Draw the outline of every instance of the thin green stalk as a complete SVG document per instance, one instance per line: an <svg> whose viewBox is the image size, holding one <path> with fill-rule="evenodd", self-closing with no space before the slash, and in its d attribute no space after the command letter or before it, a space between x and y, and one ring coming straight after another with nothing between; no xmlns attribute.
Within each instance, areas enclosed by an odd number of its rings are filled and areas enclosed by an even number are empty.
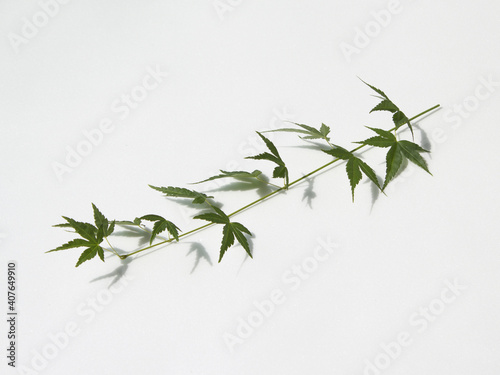
<svg viewBox="0 0 500 375"><path fill-rule="evenodd" d="M229 217L236 215L236 214L245 210L250 207L255 205L279 193L300 182L342 159L337 158L329 162L293 181L289 183L286 180L285 186L281 187L274 191L250 203L227 215ZM130 256L144 251L160 245L172 242L173 238L135 251L125 255L119 255L120 259L125 259ZM182 234L178 236L179 238L183 237L215 224L213 223L209 223ZM438 104L428 109L409 119L411 121L426 114L441 106ZM363 144L349 151L352 153L360 150L367 145ZM388 131L396 130L396 127L394 127Z"/></svg>

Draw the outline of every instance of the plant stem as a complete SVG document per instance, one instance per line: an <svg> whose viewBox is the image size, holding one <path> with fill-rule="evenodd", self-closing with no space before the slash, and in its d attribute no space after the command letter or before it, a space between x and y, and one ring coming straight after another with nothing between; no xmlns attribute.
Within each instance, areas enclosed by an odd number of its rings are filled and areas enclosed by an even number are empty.
<svg viewBox="0 0 500 375"><path fill-rule="evenodd" d="M304 180L340 160L341 159L337 158L321 166L297 179L289 183L286 181L284 186L250 203L227 215L229 217L236 215L236 214L245 210L250 207L255 205L275 195ZM120 259L125 259L130 256L152 248L161 245L172 242L173 238L158 243L135 251L125 255L119 255ZM182 234L178 236L181 238L215 224L213 223L209 223L204 225ZM428 109L409 119L411 121L440 107L439 104ZM367 145L363 144L351 150L350 152L354 152L360 150ZM396 131L396 126L388 131Z"/></svg>

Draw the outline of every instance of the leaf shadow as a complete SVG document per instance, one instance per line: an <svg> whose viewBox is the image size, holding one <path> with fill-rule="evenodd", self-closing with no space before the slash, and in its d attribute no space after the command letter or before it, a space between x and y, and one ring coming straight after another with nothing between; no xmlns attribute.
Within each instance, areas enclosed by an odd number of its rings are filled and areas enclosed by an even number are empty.
<svg viewBox="0 0 500 375"><path fill-rule="evenodd" d="M182 206L187 207L194 210L201 210L206 209L206 205L205 204L201 204L193 203L192 199L190 198L177 198L165 196L164 198L168 201L173 202ZM207 200L209 200L211 204L221 209L224 205L220 202L214 200L214 199L211 198Z"/></svg>
<svg viewBox="0 0 500 375"><path fill-rule="evenodd" d="M151 233L148 231L143 229L139 229L138 227L126 225L120 225L120 227L124 229L121 231L117 231L113 232L113 236L124 237L134 237L138 239L138 246L142 246L146 244L149 244Z"/></svg>
<svg viewBox="0 0 500 375"><path fill-rule="evenodd" d="M302 200L302 201L306 201L306 206L307 206L311 209L313 209L312 205L312 201L317 195L314 191L314 177L312 178L306 178L305 180L308 184L306 188L303 193Z"/></svg>
<svg viewBox="0 0 500 375"><path fill-rule="evenodd" d="M421 140L421 146L425 149L429 151L431 151L432 147L432 144L429 137L428 136L427 132L421 127L418 125L414 125L414 128L418 130L420 134ZM430 158L432 154L429 154L429 156Z"/></svg>
<svg viewBox="0 0 500 375"><path fill-rule="evenodd" d="M366 184L370 184L371 196L371 202L370 213L372 213L374 207L381 194L381 192L379 188L377 187L375 183L368 179L366 179L364 183ZM380 183L380 179L378 175L376 176Z"/></svg>
<svg viewBox="0 0 500 375"><path fill-rule="evenodd" d="M129 265L132 261L134 259L128 258L124 259L121 259L121 265L119 266L114 270L108 273L93 279L89 282L94 282L105 279L112 278L110 284L108 285L108 289L116 283L124 276L127 271L129 267Z"/></svg>
<svg viewBox="0 0 500 375"><path fill-rule="evenodd" d="M186 243L190 243L191 245L186 256L186 257L193 253L195 254L196 258L195 257L195 262L192 269L191 270L190 274L191 274L196 270L199 265L199 264L202 259L207 261L210 265L211 266L213 266L213 264L210 256L201 242L184 242Z"/></svg>
<svg viewBox="0 0 500 375"><path fill-rule="evenodd" d="M322 150L325 145L320 144L312 142L311 143L310 141L311 145L297 145L285 146L281 146L281 148L298 148L305 149L318 150Z"/></svg>
<svg viewBox="0 0 500 375"><path fill-rule="evenodd" d="M244 181L243 180L236 182L232 182L221 186L207 191L208 192L220 191L218 192L227 191L245 191L256 190L257 194L262 197L268 194L273 191L270 185L265 182L260 181L256 180L252 180Z"/></svg>
<svg viewBox="0 0 500 375"><path fill-rule="evenodd" d="M244 257L238 269L237 274L239 274L245 263L250 259L252 259L246 252L242 247L240 244L235 244L235 247L241 247L241 248L244 252ZM255 254L254 251L254 245L253 240L256 236L254 233L252 237L247 237L248 242L250 250L250 252L252 255L253 258Z"/></svg>

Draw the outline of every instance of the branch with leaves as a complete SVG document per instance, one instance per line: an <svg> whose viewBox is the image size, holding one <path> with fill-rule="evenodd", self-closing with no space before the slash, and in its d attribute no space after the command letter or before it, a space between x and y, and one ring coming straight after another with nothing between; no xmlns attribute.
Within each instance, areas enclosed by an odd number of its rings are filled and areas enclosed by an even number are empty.
<svg viewBox="0 0 500 375"><path fill-rule="evenodd" d="M195 183L199 184L220 179L232 179L242 182L264 184L275 190L229 214L225 213L213 199L214 197L201 192L179 187L160 187L148 185L153 189L158 191L168 197L179 199L188 199L193 204L205 210L192 218L202 220L209 223L180 234L181 230L172 222L157 214L149 214L138 217L133 220L117 220L109 221L93 203L94 223L79 222L63 215L66 222L54 226L72 229L79 237L47 252L53 252L76 248L85 247L76 264L77 267L86 261L98 256L103 262L105 251L124 259L131 256L174 241L178 242L184 237L213 225L222 225L222 238L219 253L219 263L227 251L237 241L251 258L252 254L248 240L253 235L243 224L231 220L233 216L251 207L284 191L337 162L345 161L346 171L350 186L353 202L355 189L365 175L384 195L387 185L398 175L406 161L410 161L430 174L427 163L421 154L430 152L414 142L414 135L412 121L436 109L439 105L434 106L411 118L407 117L383 91L363 81L368 86L377 93L376 97L382 100L369 112L386 111L392 113L393 128L386 130L378 128L368 127L375 135L362 141L353 142L360 145L351 150L332 143L330 137L330 128L323 123L318 129L308 125L292 123L295 127L270 130L257 133L269 151L247 157L247 159L271 161L275 166L271 177L275 179L283 179L282 186L270 182L260 170L248 171L228 171L220 170L221 174L216 175ZM318 149L334 158L329 162L293 181L289 182L289 170L274 144L262 134L266 132L286 132L298 134L300 139L307 141L318 141L326 143ZM108 239L113 233L116 225L137 227L149 234L149 246L124 254L119 254L111 245ZM374 170L356 152L366 146L388 149L385 159L385 177L382 184ZM412 141L401 139L398 130L406 125L411 133ZM143 224L144 221L153 223L152 229ZM166 232L167 238L158 236ZM104 241L109 246L103 246Z"/></svg>

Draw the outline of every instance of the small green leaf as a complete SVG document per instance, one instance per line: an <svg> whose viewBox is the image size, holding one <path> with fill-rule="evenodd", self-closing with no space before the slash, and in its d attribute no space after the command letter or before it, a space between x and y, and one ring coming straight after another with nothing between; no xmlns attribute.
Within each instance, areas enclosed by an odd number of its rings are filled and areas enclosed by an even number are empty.
<svg viewBox="0 0 500 375"><path fill-rule="evenodd" d="M162 216L151 214L147 215L145 215L137 219L142 220L152 221L152 222L160 220L165 220Z"/></svg>
<svg viewBox="0 0 500 375"><path fill-rule="evenodd" d="M372 168L367 165L366 163L356 156L351 152L339 146L335 146L337 147L326 150L322 150L326 153L329 154L338 159L347 160L346 167L346 172L350 183L352 194L352 199L354 202L354 194L355 188L359 183L362 178L362 173L364 173L378 188L382 190L379 183L375 173Z"/></svg>
<svg viewBox="0 0 500 375"><path fill-rule="evenodd" d="M192 198L194 204L201 204L205 202L209 198L213 198L213 196L207 196L206 194L192 190L184 188L174 187L171 186L167 187L157 187L150 185L148 185L152 188L163 193L164 194L169 197L186 198Z"/></svg>
<svg viewBox="0 0 500 375"><path fill-rule="evenodd" d="M380 136L375 136L359 142L353 142L371 146L384 148L389 147L395 142Z"/></svg>
<svg viewBox="0 0 500 375"><path fill-rule="evenodd" d="M59 224L53 225L53 227L60 227L69 228L67 227L71 228L71 225L68 223L63 223Z"/></svg>
<svg viewBox="0 0 500 375"><path fill-rule="evenodd" d="M105 234L105 237L109 236L114 232L115 226L115 221L112 221L109 225L107 230Z"/></svg>
<svg viewBox="0 0 500 375"><path fill-rule="evenodd" d="M259 132L257 133L265 143L268 148L272 154L266 152L253 156L246 157L246 159L267 160L274 162L278 165L273 171L273 178L284 178L285 184L285 188L288 188L289 179L288 174L288 170L285 163L282 159L273 143L264 136Z"/></svg>
<svg viewBox="0 0 500 375"><path fill-rule="evenodd" d="M287 174L287 168L284 166L277 166L273 171L273 177L276 178L286 178Z"/></svg>
<svg viewBox="0 0 500 375"><path fill-rule="evenodd" d="M252 235L252 233L244 226L240 223L236 222L233 222L231 223L234 228L240 231L249 234L247 235Z"/></svg>
<svg viewBox="0 0 500 375"><path fill-rule="evenodd" d="M397 140L394 134L388 131L382 129L367 127L378 134L380 136L375 136L367 139L363 141L353 142L355 143L367 145L384 148L392 146Z"/></svg>
<svg viewBox="0 0 500 375"><path fill-rule="evenodd" d="M399 108L393 103L389 100L388 99L384 99L376 106L370 111L370 113L376 111L381 111L398 112L399 110Z"/></svg>
<svg viewBox="0 0 500 375"><path fill-rule="evenodd" d="M281 165L284 163L279 158L267 152L266 152L253 156L246 157L246 159L263 160L268 160L273 162L279 165Z"/></svg>
<svg viewBox="0 0 500 375"><path fill-rule="evenodd" d="M97 228L92 225L92 224L81 222L76 221L70 218L63 216L63 217L76 232L82 237L90 241L95 241L96 231L97 233Z"/></svg>
<svg viewBox="0 0 500 375"><path fill-rule="evenodd" d="M74 239L65 244L62 245L52 250L46 252L46 253L74 248L88 246L90 245L90 242L86 240L82 239Z"/></svg>
<svg viewBox="0 0 500 375"><path fill-rule="evenodd" d="M248 255L252 258L252 256L249 245L248 241L244 233L251 235L250 231L240 223L234 222L229 222L223 226L223 236L220 250L219 263L228 249L228 248L232 246L234 243L235 238L241 245L245 250Z"/></svg>
<svg viewBox="0 0 500 375"><path fill-rule="evenodd" d="M245 250L248 255L252 258L253 258L250 250L248 241L244 233L251 235L251 232L245 227L241 224L236 222L234 222L230 224L232 228L233 233L237 240Z"/></svg>
<svg viewBox="0 0 500 375"><path fill-rule="evenodd" d="M330 127L329 127L323 123L322 124L320 128L320 132L325 138L325 139L329 140L329 138L327 137L330 132Z"/></svg>
<svg viewBox="0 0 500 375"><path fill-rule="evenodd" d="M367 83L362 80L363 82L376 92L382 96L382 101L370 111L370 113L374 111L387 111L393 113L393 121L395 125L396 130L403 125L407 124L410 130L413 138L414 135L412 126L409 120L405 114L392 102L384 92Z"/></svg>
<svg viewBox="0 0 500 375"><path fill-rule="evenodd" d="M216 179L227 178L243 179L252 178L256 178L262 174L263 173L259 170L254 170L253 172L239 171L233 171L227 172L229 171L220 170L221 174L214 176L198 182L193 183L195 184L204 183L204 182L211 181Z"/></svg>
<svg viewBox="0 0 500 375"><path fill-rule="evenodd" d="M179 241L179 235L178 231L180 231L180 230L175 224L170 221L166 221L167 231L173 236L176 241Z"/></svg>
<svg viewBox="0 0 500 375"><path fill-rule="evenodd" d="M357 158L351 158L347 161L346 166L346 171L350 182L352 194L352 199L354 202L354 192L355 188L359 182L362 178L362 174L359 167L358 160Z"/></svg>
<svg viewBox="0 0 500 375"><path fill-rule="evenodd" d="M97 252L99 257L103 262L105 261L104 256L104 252L103 248L99 246L98 248L97 246Z"/></svg>
<svg viewBox="0 0 500 375"><path fill-rule="evenodd" d="M397 140L395 136L392 132L382 129L378 128L366 127L369 129L373 131L382 137L389 140L395 141Z"/></svg>
<svg viewBox="0 0 500 375"><path fill-rule="evenodd" d="M387 95L381 90L367 83L363 80L361 78L359 79L373 90L383 97L383 98L388 99Z"/></svg>
<svg viewBox="0 0 500 375"><path fill-rule="evenodd" d="M154 222L153 229L151 233L150 244L151 245L156 236L165 230L166 230L179 242L179 236L178 232L179 228L173 223L167 220L161 216L152 214L148 214L150 215L145 215L137 219L144 220Z"/></svg>
<svg viewBox="0 0 500 375"><path fill-rule="evenodd" d="M402 125L407 124L411 132L412 136L412 138L414 138L414 134L412 125L411 125L410 121L405 114L400 111L397 112L393 114L393 121L395 125L397 131Z"/></svg>
<svg viewBox="0 0 500 375"><path fill-rule="evenodd" d="M274 155L279 159L281 160L281 158L277 149L273 143L267 138L260 133L261 132L256 132L264 142L273 155Z"/></svg>
<svg viewBox="0 0 500 375"><path fill-rule="evenodd" d="M223 226L223 236L221 244L219 260L217 261L220 263L224 255L230 246L231 247L234 243L234 234L231 226L229 223Z"/></svg>
<svg viewBox="0 0 500 375"><path fill-rule="evenodd" d="M104 261L103 249L99 246L95 244L83 251L83 252L79 258L78 262L77 262L75 267L77 267L82 264L82 263L91 259L95 257L98 253L99 251L99 257Z"/></svg>
<svg viewBox="0 0 500 375"><path fill-rule="evenodd" d="M407 141L403 140L399 142L401 151L406 158L432 175L428 168L427 163L423 157L418 153L426 152L430 152L422 148L418 145L414 143Z"/></svg>
<svg viewBox="0 0 500 375"><path fill-rule="evenodd" d="M334 148L326 150L321 150L324 152L336 158L344 160L348 160L353 156L351 152L339 146L337 146Z"/></svg>
<svg viewBox="0 0 500 375"><path fill-rule="evenodd" d="M306 135L300 138L304 139L326 139L324 140L329 141L328 135L330 131L330 128L324 124L322 124L319 130L313 127L307 125L291 122L294 124L302 128L303 129L291 128L284 128L276 129L265 131L262 133L269 132L291 132L301 134Z"/></svg>
<svg viewBox="0 0 500 375"><path fill-rule="evenodd" d="M98 228L102 226L106 228L107 228L108 222L108 221L105 217L98 209L94 204L93 202L92 204L94 215L94 219L96 227Z"/></svg>
<svg viewBox="0 0 500 375"><path fill-rule="evenodd" d="M399 170L402 164L403 160L403 155L399 143L395 142L391 147L388 152L386 156L386 175L383 187L385 189L389 182L395 177Z"/></svg>
<svg viewBox="0 0 500 375"><path fill-rule="evenodd" d="M214 223L223 224L228 223L228 220L215 213L209 212L210 213L205 213L194 216L194 219L199 219L208 221Z"/></svg>
<svg viewBox="0 0 500 375"><path fill-rule="evenodd" d="M379 183L378 179L374 171L370 166L360 159L358 159L358 164L363 173L381 190L382 190L382 188Z"/></svg>

